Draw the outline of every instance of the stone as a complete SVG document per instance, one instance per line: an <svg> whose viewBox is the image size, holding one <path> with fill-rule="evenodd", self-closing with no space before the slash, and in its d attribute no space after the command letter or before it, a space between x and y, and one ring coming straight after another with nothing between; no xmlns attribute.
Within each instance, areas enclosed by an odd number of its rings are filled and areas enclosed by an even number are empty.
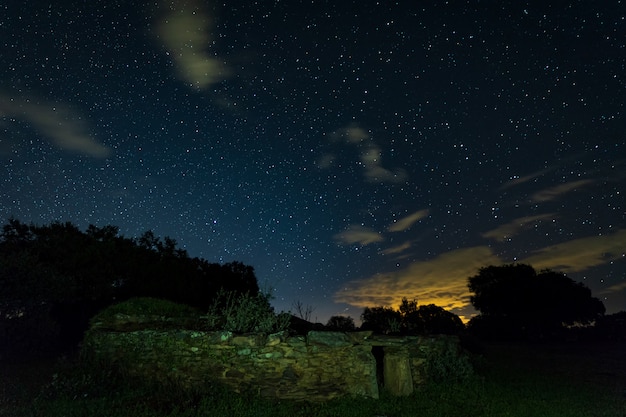
<svg viewBox="0 0 626 417"><path fill-rule="evenodd" d="M397 396L407 396L413 393L414 388L410 363L408 356L406 354L390 353L386 353L383 358L384 364L383 370L384 386L385 390L391 394Z"/></svg>
<svg viewBox="0 0 626 417"><path fill-rule="evenodd" d="M237 346L255 346L256 344L256 340L254 337L246 336L235 336L231 339L230 343Z"/></svg>
<svg viewBox="0 0 626 417"><path fill-rule="evenodd" d="M286 334L266 335L262 334L234 335L229 332L202 332L180 328L146 328L121 332L95 325L88 331L82 346L82 355L99 363L124 363L126 373L161 381L176 379L186 388L200 388L208 378L216 381L237 392L251 392L277 399L304 401L324 401L343 396L379 397L378 374L385 389L394 395L409 395L418 385L428 383L428 361L439 352L458 352L458 339L453 337L413 337L377 336L367 332L348 333L311 331L305 336L291 336Z"/></svg>
<svg viewBox="0 0 626 417"><path fill-rule="evenodd" d="M307 344L312 345L333 347L337 347L352 346L353 344L344 332L339 332L317 331L310 331L307 336Z"/></svg>
<svg viewBox="0 0 626 417"><path fill-rule="evenodd" d="M359 331L357 332L353 332L345 333L346 337L355 344L362 343L372 336L373 332L371 331Z"/></svg>
<svg viewBox="0 0 626 417"><path fill-rule="evenodd" d="M291 382L295 382L298 380L298 376L293 367L289 366L283 371L282 376L282 378L286 380Z"/></svg>
<svg viewBox="0 0 626 417"><path fill-rule="evenodd" d="M266 346L275 346L283 342L285 338L286 334L286 332L278 332L280 333L276 333L268 335L266 343Z"/></svg>

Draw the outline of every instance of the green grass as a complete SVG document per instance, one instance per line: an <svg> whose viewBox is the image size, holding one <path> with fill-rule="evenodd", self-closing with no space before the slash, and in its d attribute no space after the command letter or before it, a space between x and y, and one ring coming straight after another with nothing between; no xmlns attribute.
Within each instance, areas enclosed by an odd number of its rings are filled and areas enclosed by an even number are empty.
<svg viewBox="0 0 626 417"><path fill-rule="evenodd" d="M0 386L0 416L23 417L74 416L145 417L247 416L287 417L310 416L372 417L376 416L397 417L403 416L506 417L540 417L544 416L573 417L626 417L626 344L589 344L517 346L512 345L488 346L477 362L477 374L465 382L432 384L409 397L400 398L383 395L381 399L349 398L322 403L296 403L288 401L273 401L252 396L232 394L216 385L209 384L203 392L182 391L173 384L165 386L143 381L122 379L102 369L88 372L69 361L55 363L52 367L39 363L14 368L2 367Z"/></svg>
<svg viewBox="0 0 626 417"><path fill-rule="evenodd" d="M199 311L189 306L172 302L165 300L147 297L140 297L130 299L120 303L110 306L94 317L93 321L104 321L114 319L116 314L147 315L151 315L167 317L193 317L198 315Z"/></svg>

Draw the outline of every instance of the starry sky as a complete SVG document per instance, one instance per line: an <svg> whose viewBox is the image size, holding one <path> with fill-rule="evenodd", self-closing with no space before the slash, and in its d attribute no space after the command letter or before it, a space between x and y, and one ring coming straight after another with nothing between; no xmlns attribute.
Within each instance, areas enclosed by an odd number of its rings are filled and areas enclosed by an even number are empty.
<svg viewBox="0 0 626 417"><path fill-rule="evenodd" d="M349 315L358 320L365 306L397 306L403 297L441 306L467 319L476 312L470 306L466 280L483 266L519 262L560 271L588 286L611 313L626 309L626 4L622 1L375 1L369 0L149 1L101 0L56 2L32 0L26 8L19 2L0 3L0 221L13 216L24 222L71 221L83 230L90 224L119 226L122 236L137 237L146 230L174 238L190 254L215 262L239 261L254 266L261 288L274 288L276 310L290 310L296 301L315 309L310 317L324 323L332 315Z"/></svg>

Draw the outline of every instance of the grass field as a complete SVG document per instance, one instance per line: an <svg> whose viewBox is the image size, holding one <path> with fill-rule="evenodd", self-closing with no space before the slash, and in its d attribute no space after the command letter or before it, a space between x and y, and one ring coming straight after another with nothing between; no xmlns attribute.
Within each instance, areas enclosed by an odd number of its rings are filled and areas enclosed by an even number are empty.
<svg viewBox="0 0 626 417"><path fill-rule="evenodd" d="M495 417L546 417L626 417L626 343L572 344L542 345L486 345L481 355L476 358L476 375L463 383L432 384L409 397L400 398L384 396L378 400L359 398L338 400L320 404L298 403L265 400L256 397L235 395L214 386L203 392L183 392L172 386L160 386L148 382L121 380L103 371L86 372L70 361L34 361L24 364L0 363L0 417L72 417L109 416L113 417L208 416L264 416L271 417L323 416L394 417L406 416Z"/></svg>

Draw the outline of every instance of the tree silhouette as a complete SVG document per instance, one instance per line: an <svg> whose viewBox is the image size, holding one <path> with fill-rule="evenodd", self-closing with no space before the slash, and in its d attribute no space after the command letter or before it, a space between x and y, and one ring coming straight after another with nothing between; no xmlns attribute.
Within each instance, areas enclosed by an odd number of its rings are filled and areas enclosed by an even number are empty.
<svg viewBox="0 0 626 417"><path fill-rule="evenodd" d="M326 326L329 330L338 331L355 331L355 325L354 321L352 317L346 316L333 316L328 319Z"/></svg>
<svg viewBox="0 0 626 417"><path fill-rule="evenodd" d="M389 307L384 307L366 307L361 315L362 324L361 329L364 330L370 330L376 333L384 334L395 333L399 333L401 327L402 317L401 313Z"/></svg>
<svg viewBox="0 0 626 417"><path fill-rule="evenodd" d="M481 314L470 321L470 330L483 336L501 338L544 338L555 335L569 325L591 323L603 315L605 310L601 301L591 296L591 291L581 283L577 283L564 274L545 269L537 274L532 266L523 264L510 264L501 266L489 266L480 269L478 274L468 279L468 287L473 294L470 300L473 305Z"/></svg>
<svg viewBox="0 0 626 417"><path fill-rule="evenodd" d="M167 237L162 240L149 230L137 239L123 237L116 226L97 227L90 225L84 233L71 223L54 222L45 226L28 225L11 218L0 233L0 338L7 341L7 332L15 338L15 333L28 328L43 335L41 323L54 323L46 327L58 329L58 341L71 345L77 343L88 324L88 320L99 310L113 303L133 297L156 297L184 304L207 311L217 293L221 290L244 294L257 294L259 289L253 267L237 262L220 265L197 258L190 258L185 250L177 248L175 240ZM34 340L35 336L20 334L21 338ZM54 345L50 339L40 345Z"/></svg>
<svg viewBox="0 0 626 417"><path fill-rule="evenodd" d="M410 300L403 298L398 310L387 307L366 308L361 316L363 323L362 330L371 330L377 333L398 333L408 335L441 334L458 334L464 330L464 324L458 316L434 304L418 306L417 299Z"/></svg>
<svg viewBox="0 0 626 417"><path fill-rule="evenodd" d="M461 319L455 314L433 304L419 306L417 311L415 317L412 321L420 324L422 327L417 326L413 333L422 334L458 334L462 332L465 327Z"/></svg>
<svg viewBox="0 0 626 417"><path fill-rule="evenodd" d="M310 322L312 319L312 314L316 308L310 305L306 305L299 300L297 300L292 303L292 308L293 312L292 314L301 319Z"/></svg>
<svg viewBox="0 0 626 417"><path fill-rule="evenodd" d="M626 311L621 311L616 313L604 316L597 320L595 327L596 333L596 337L608 340L618 340L622 341L626 340Z"/></svg>
<svg viewBox="0 0 626 417"><path fill-rule="evenodd" d="M399 307L398 310L401 316L401 331L406 334L421 334L425 333L425 326L420 315L417 299L410 300L403 298Z"/></svg>

